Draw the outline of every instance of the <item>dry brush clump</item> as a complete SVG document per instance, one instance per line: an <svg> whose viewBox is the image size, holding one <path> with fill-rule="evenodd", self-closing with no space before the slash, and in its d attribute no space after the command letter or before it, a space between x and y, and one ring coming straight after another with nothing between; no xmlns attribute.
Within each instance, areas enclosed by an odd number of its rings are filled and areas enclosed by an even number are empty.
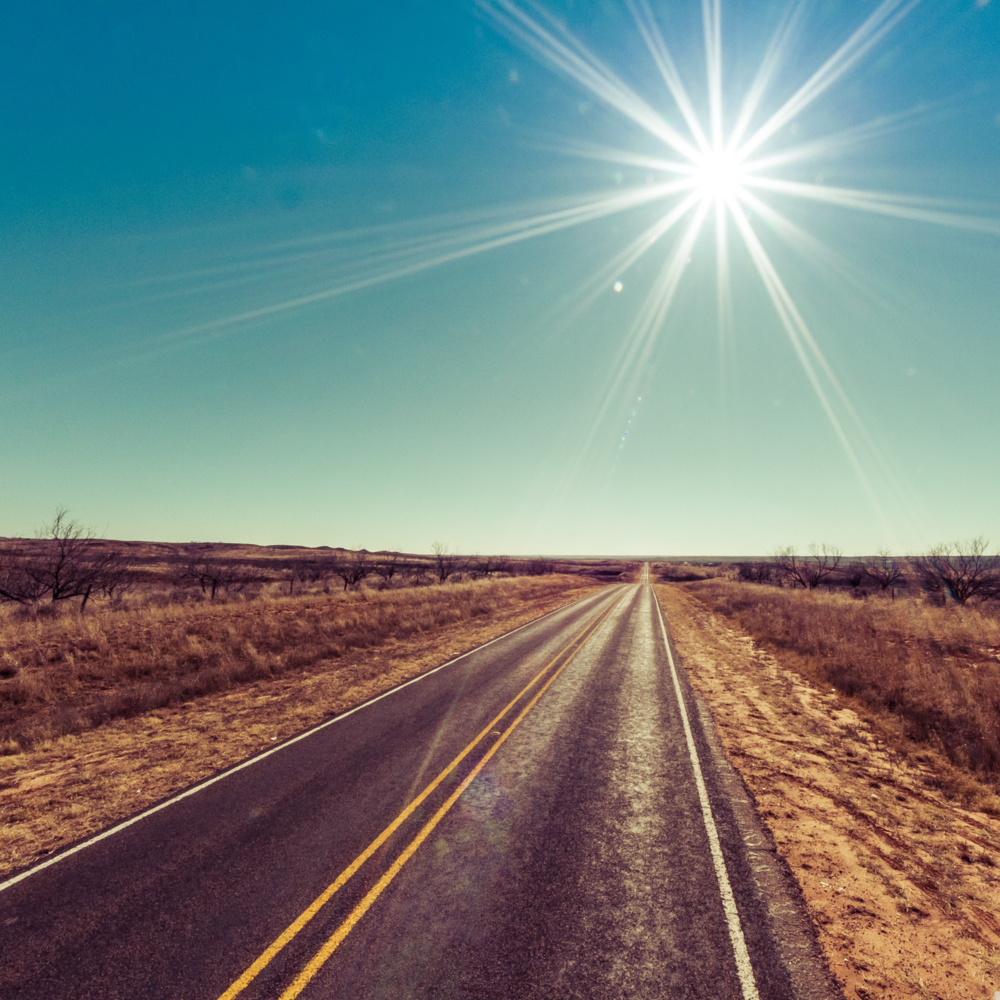
<svg viewBox="0 0 1000 1000"><path fill-rule="evenodd" d="M105 606L85 616L69 614L30 617L4 609L0 615L0 752L15 753L48 739L98 726L115 718L127 718L247 683L320 664L331 670L346 653L508 608L577 585L574 578L548 577L495 580L429 587L288 597L240 603L201 603L128 609Z"/></svg>
<svg viewBox="0 0 1000 1000"><path fill-rule="evenodd" d="M875 596L859 601L843 594L782 589L721 579L691 585L691 592L715 611L730 619L761 644L813 682L834 687L898 737L943 751L954 766L993 779L1000 774L1000 616L990 604L975 608L952 605L938 607L914 598L893 601Z"/></svg>

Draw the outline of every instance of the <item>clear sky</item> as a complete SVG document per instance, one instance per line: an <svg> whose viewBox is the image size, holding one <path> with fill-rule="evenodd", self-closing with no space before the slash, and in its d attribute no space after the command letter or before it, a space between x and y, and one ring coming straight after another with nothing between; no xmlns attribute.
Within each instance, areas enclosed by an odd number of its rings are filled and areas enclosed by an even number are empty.
<svg viewBox="0 0 1000 1000"><path fill-rule="evenodd" d="M751 554L827 541L852 552L910 550L981 534L1000 542L1000 0L723 2L719 12L694 0L558 0L536 7L497 0L79 4L10 0L0 15L0 535L28 535L60 506L109 537L429 549L436 540L473 553Z"/></svg>

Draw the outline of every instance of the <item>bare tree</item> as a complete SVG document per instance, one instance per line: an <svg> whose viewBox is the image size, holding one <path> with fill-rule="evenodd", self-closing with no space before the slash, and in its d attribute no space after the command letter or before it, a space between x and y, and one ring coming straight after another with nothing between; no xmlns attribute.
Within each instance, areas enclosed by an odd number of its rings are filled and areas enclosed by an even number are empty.
<svg viewBox="0 0 1000 1000"><path fill-rule="evenodd" d="M781 580L789 582L793 586L800 586L807 590L808 584L802 569L803 558L798 556L792 546L787 546L776 549L772 558L776 571Z"/></svg>
<svg viewBox="0 0 1000 1000"><path fill-rule="evenodd" d="M250 564L240 564L214 559L191 560L181 574L178 582L191 582L198 585L202 593L214 600L222 590L227 594L242 593L250 586L263 582L265 574L258 568Z"/></svg>
<svg viewBox="0 0 1000 1000"><path fill-rule="evenodd" d="M806 574L810 589L814 589L830 578L835 575L843 558L843 550L839 547L824 543L818 546L814 544L809 547L810 558L806 561Z"/></svg>
<svg viewBox="0 0 1000 1000"><path fill-rule="evenodd" d="M990 597L995 595L1000 587L1000 568L997 557L987 555L988 541L980 536L966 542L939 546L915 561L924 579L924 584L931 592L947 592L960 604L964 605L973 597Z"/></svg>
<svg viewBox="0 0 1000 1000"><path fill-rule="evenodd" d="M347 552L340 558L336 560L335 574L341 578L344 584L344 592L356 586L372 572L374 568L370 553L366 550L361 549L353 552Z"/></svg>
<svg viewBox="0 0 1000 1000"><path fill-rule="evenodd" d="M810 545L808 557L797 556L792 546L777 549L772 561L783 577L794 586L800 586L806 589L814 589L835 574L842 560L843 552L839 547L824 543L820 546Z"/></svg>
<svg viewBox="0 0 1000 1000"><path fill-rule="evenodd" d="M178 582L188 582L197 584L203 594L207 594L212 600L216 597L218 590L223 586L228 566L220 562L213 560L191 560L179 576Z"/></svg>
<svg viewBox="0 0 1000 1000"><path fill-rule="evenodd" d="M293 595L296 582L301 586L307 583L318 583L335 574L336 570L336 560L329 558L320 559L298 559L294 561L289 571L289 593Z"/></svg>
<svg viewBox="0 0 1000 1000"><path fill-rule="evenodd" d="M895 588L904 578L905 572L905 565L904 561L893 556L886 550L880 549L875 556L867 558L864 562L864 571L866 576L884 592L889 589L894 600Z"/></svg>
<svg viewBox="0 0 1000 1000"><path fill-rule="evenodd" d="M494 575L501 575L510 573L512 568L512 560L506 556L491 556L473 556L472 561L473 569L477 576L490 578Z"/></svg>
<svg viewBox="0 0 1000 1000"><path fill-rule="evenodd" d="M34 544L7 544L0 549L0 600L16 601L23 604L33 603L47 597L53 602L81 597L80 611L84 610L91 595L98 591L111 600L118 599L135 585L136 576L125 553L117 547L100 539L96 534L69 517L65 509L59 508L51 523L36 531Z"/></svg>
<svg viewBox="0 0 1000 1000"><path fill-rule="evenodd" d="M399 554L395 552L381 554L374 564L374 572L382 579L384 587L390 587L394 576L400 568L399 559Z"/></svg>
<svg viewBox="0 0 1000 1000"><path fill-rule="evenodd" d="M435 542L431 548L434 555L434 567L439 583L445 583L450 576L461 571L463 564L461 559L457 552L451 552L446 544Z"/></svg>
<svg viewBox="0 0 1000 1000"><path fill-rule="evenodd" d="M66 510L59 508L51 524L36 531L36 539L44 543L35 555L24 563L25 570L54 602L75 597L83 597L83 605L99 581L100 566L94 550L99 540L93 531L70 519Z"/></svg>

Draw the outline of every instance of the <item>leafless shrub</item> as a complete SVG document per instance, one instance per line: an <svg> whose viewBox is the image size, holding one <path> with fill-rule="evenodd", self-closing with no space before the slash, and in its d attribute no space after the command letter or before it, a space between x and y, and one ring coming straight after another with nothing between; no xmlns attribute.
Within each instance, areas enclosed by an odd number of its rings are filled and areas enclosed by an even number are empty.
<svg viewBox="0 0 1000 1000"><path fill-rule="evenodd" d="M134 589L138 580L137 575L126 555L117 549L112 548L102 555L99 576L99 583L102 595L112 601L119 601Z"/></svg>
<svg viewBox="0 0 1000 1000"><path fill-rule="evenodd" d="M529 561L526 568L527 575L536 576L551 574L554 568L554 560L547 558L538 557Z"/></svg>
<svg viewBox="0 0 1000 1000"><path fill-rule="evenodd" d="M193 584L198 586L203 594L207 594L213 600L217 593L222 584L222 579L226 568L224 564L213 561L197 561L193 560L176 576L176 583L181 584Z"/></svg>
<svg viewBox="0 0 1000 1000"><path fill-rule="evenodd" d="M238 564L230 567L229 573L224 583L227 594L245 594L251 591L255 591L257 587L265 581L265 575L259 568L249 564Z"/></svg>
<svg viewBox="0 0 1000 1000"><path fill-rule="evenodd" d="M27 571L26 563L28 556L13 542L7 542L0 550L0 600L14 602L23 605L29 605L39 600L44 595L44 588L38 579Z"/></svg>
<svg viewBox="0 0 1000 1000"><path fill-rule="evenodd" d="M840 575L841 580L854 591L858 590L867 578L866 573L866 568L864 562L854 559L842 567Z"/></svg>
<svg viewBox="0 0 1000 1000"><path fill-rule="evenodd" d="M740 581L745 582L764 584L771 583L775 572L775 567L772 563L764 561L749 561L737 563L737 577Z"/></svg>
<svg viewBox="0 0 1000 1000"><path fill-rule="evenodd" d="M484 578L488 579L496 573L501 572L500 566L503 561L502 557L488 556L474 556L471 561L473 572L477 578Z"/></svg>
<svg viewBox="0 0 1000 1000"><path fill-rule="evenodd" d="M922 576L925 588L932 593L948 593L959 605L964 605L973 597L986 598L996 596L1000 588L1000 558L987 554L988 541L980 536L966 542L938 546L925 556L918 558L915 563Z"/></svg>
<svg viewBox="0 0 1000 1000"><path fill-rule="evenodd" d="M665 563L660 567L659 578L664 581L677 582L687 582L705 579L705 573L696 570L688 564Z"/></svg>
<svg viewBox="0 0 1000 1000"><path fill-rule="evenodd" d="M329 558L318 558L316 559L298 559L294 561L288 571L289 587L289 594L294 594L296 582L298 582L300 591L304 585L311 583L319 583L331 576L335 575L336 561Z"/></svg>
<svg viewBox="0 0 1000 1000"><path fill-rule="evenodd" d="M179 582L189 582L198 585L202 593L214 600L222 590L228 595L242 593L253 585L263 582L264 574L257 568L248 564L234 564L218 560L191 561L179 577Z"/></svg>

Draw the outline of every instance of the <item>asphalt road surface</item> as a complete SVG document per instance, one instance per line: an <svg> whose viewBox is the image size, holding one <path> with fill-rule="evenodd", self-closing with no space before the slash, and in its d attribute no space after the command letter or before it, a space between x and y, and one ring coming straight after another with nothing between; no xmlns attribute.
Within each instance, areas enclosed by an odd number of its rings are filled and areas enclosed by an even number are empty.
<svg viewBox="0 0 1000 1000"><path fill-rule="evenodd" d="M709 716L689 690L651 587L642 583L611 587L513 632L178 797L0 886L0 998L6 1000L181 998L188 1000L359 998L789 998L817 1000L839 996L819 957L796 887L762 831L742 785L719 752Z"/></svg>

